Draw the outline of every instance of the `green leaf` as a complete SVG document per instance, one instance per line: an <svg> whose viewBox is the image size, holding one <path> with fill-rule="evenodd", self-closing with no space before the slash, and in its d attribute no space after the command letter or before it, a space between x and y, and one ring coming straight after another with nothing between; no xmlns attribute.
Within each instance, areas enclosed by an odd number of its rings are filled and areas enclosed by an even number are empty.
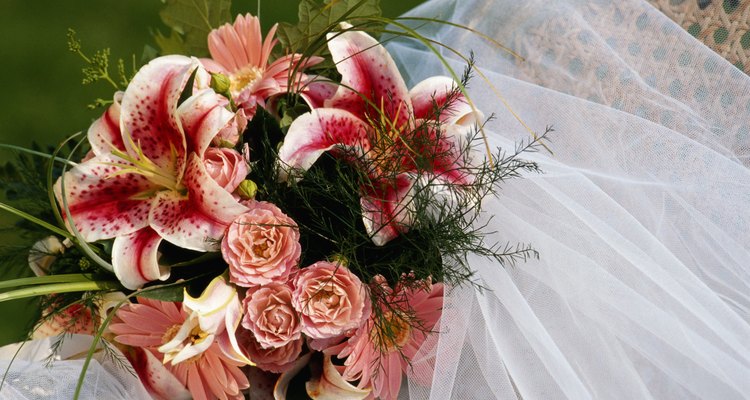
<svg viewBox="0 0 750 400"><path fill-rule="evenodd" d="M169 36L165 36L160 32L156 32L154 35L154 39L160 50L160 55L181 54L187 54L184 41L181 35L174 31L170 31Z"/></svg>
<svg viewBox="0 0 750 400"><path fill-rule="evenodd" d="M209 32L223 24L230 21L231 16L230 12L231 0L161 0L167 5L160 13L161 20L172 30L168 38L158 33L154 37L161 48L163 54L172 54L176 52L183 54L195 56L208 56L207 37ZM183 47L177 48L179 42Z"/></svg>
<svg viewBox="0 0 750 400"><path fill-rule="evenodd" d="M162 301L171 302L179 302L183 301L183 295L184 287L188 284L186 282L182 285L167 286L155 289L149 290L144 290L138 294L139 297L143 297Z"/></svg>
<svg viewBox="0 0 750 400"><path fill-rule="evenodd" d="M314 0L302 0L299 5L298 17L299 21L296 25L285 23L280 24L277 32L277 36L283 46L294 52L305 53L310 50L316 53L323 53L325 49L310 49L311 45L324 38L326 34L336 27L340 22L349 21L364 17L378 17L382 14L378 0L325 0L321 2Z"/></svg>

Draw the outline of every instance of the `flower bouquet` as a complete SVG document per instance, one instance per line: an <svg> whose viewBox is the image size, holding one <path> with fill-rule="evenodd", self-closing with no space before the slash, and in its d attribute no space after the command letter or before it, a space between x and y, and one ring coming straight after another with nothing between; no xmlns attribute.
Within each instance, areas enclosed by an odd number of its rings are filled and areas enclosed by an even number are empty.
<svg viewBox="0 0 750 400"><path fill-rule="evenodd" d="M536 148L544 134L522 143L512 153L492 152L482 136L484 117L466 94L474 63L469 55L463 74L448 67L448 76L429 77L409 89L381 40L405 35L435 47L407 25L380 17L376 1L300 3L300 23L276 25L264 37L257 16L240 14L230 24L227 2L206 2L211 30L185 29L200 11L180 2L169 2L161 17L174 29L170 36L156 36L160 51L129 75L119 63L120 83L110 77L106 52L87 57L72 31L69 46L86 60L85 81L108 80L118 87L111 100L96 100L105 109L86 131L72 136L49 154L21 149L16 168L5 167L6 187L22 187L27 200L49 199L30 213L6 203L2 208L26 219L21 226L30 232L52 231L32 245L27 260L38 277L5 282L1 300L43 295L43 314L33 336L61 335L54 346L62 346L67 333L83 333L95 336L86 360L101 346L125 367L130 368L153 398L242 398L246 395L322 399L398 398L403 376L424 380L431 371L416 371L410 362L416 357L430 357L440 327L443 293L454 285L475 284L467 258L470 253L493 258L506 265L536 254L529 246L486 244L480 218L482 198L495 192L504 180L538 168L517 155Z"/></svg>

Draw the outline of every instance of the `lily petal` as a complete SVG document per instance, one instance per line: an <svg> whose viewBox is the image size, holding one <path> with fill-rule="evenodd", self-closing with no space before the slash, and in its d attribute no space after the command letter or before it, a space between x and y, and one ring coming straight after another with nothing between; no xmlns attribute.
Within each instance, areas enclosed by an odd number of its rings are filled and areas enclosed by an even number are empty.
<svg viewBox="0 0 750 400"><path fill-rule="evenodd" d="M187 400L192 398L190 393L174 375L169 372L159 359L148 350L138 347L132 347L128 357L130 361L144 386L152 397L157 400L165 400L169 399L182 400Z"/></svg>
<svg viewBox="0 0 750 400"><path fill-rule="evenodd" d="M146 283L156 280L166 280L169 276L169 271L166 267L159 265L158 260L159 256L158 247L162 239L156 232L149 228L145 228L128 235L122 235L115 238L112 250L112 261L115 273L120 282L128 289L134 290Z"/></svg>
<svg viewBox="0 0 750 400"><path fill-rule="evenodd" d="M290 128L279 151L279 159L282 164L282 179L286 179L287 173L294 169L306 170L325 152L339 146L356 149L365 155L369 150L368 125L348 111L336 109L322 108L302 115L296 119Z"/></svg>
<svg viewBox="0 0 750 400"><path fill-rule="evenodd" d="M233 286L228 284L222 276L218 276L212 280L199 297L193 298L185 289L183 299L183 307L188 311L193 313L198 316L199 324L202 331L213 333L219 333L224 329L226 312L230 310L233 312L241 312L239 307L229 307L233 300L239 305L239 301L237 291Z"/></svg>
<svg viewBox="0 0 750 400"><path fill-rule="evenodd" d="M414 183L413 179L408 174L400 174L393 182L379 187L371 186L362 188L364 192L361 198L363 220L366 230L371 236L374 244L382 246L403 232L407 231L412 219L412 214L408 207L411 197L411 193Z"/></svg>
<svg viewBox="0 0 750 400"><path fill-rule="evenodd" d="M315 76L310 76L306 84L303 84L303 89L299 94L312 110L313 109L320 108L324 106L325 101L333 97L339 85L323 77Z"/></svg>
<svg viewBox="0 0 750 400"><path fill-rule="evenodd" d="M347 30L328 34L328 46L337 69L342 75L341 85L336 94L325 106L345 109L356 115L364 115L374 120L379 120L383 117L398 127L406 126L412 113L407 87L394 61L384 47L371 36L361 31Z"/></svg>
<svg viewBox="0 0 750 400"><path fill-rule="evenodd" d="M312 378L310 381L306 382L306 390L308 395L314 400L336 400L340 399L357 400L363 400L370 395L371 389L360 389L345 380L336 366L332 363L330 355L325 355L323 362L323 370L321 376Z"/></svg>
<svg viewBox="0 0 750 400"><path fill-rule="evenodd" d="M233 198L231 194L216 183L207 173L204 165L196 154L192 152L190 156L183 181L188 191L187 196L175 191L159 192L156 196L148 217L151 226L161 237L177 246L187 249L199 251L218 251L221 239L227 226L238 216L249 210Z"/></svg>
<svg viewBox="0 0 750 400"><path fill-rule="evenodd" d="M202 158L206 150L216 135L229 124L235 115L224 107L227 102L225 98L217 94L212 89L205 89L187 99L181 104L177 110L181 120L187 143L187 149L197 154Z"/></svg>
<svg viewBox="0 0 750 400"><path fill-rule="evenodd" d="M445 76L435 76L422 81L412 88L409 93L412 102L415 119L419 119L438 120L443 123L452 124L472 125L481 121L482 117L478 111L474 111L467 101L463 93L454 91L458 90L457 84L453 79ZM438 116L436 106L441 111ZM446 105L449 100L450 104Z"/></svg>
<svg viewBox="0 0 750 400"><path fill-rule="evenodd" d="M151 200L146 195L157 187L141 175L131 173L123 174L122 167L114 164L123 164L122 160L111 155L102 155L77 165L56 182L54 189L59 205L63 205L62 182L64 178L66 200L71 216L83 238L88 242L129 234L148 226L148 216ZM68 220L66 213L62 212L64 219Z"/></svg>
<svg viewBox="0 0 750 400"><path fill-rule="evenodd" d="M274 400L286 400L289 385L292 379L309 363L312 353L307 353L296 360L291 367L280 375L274 387Z"/></svg>
<svg viewBox="0 0 750 400"><path fill-rule="evenodd" d="M121 102L124 94L121 90L114 94L113 103L105 112L101 117L92 123L87 133L87 137L93 152L97 156L106 154L110 154L113 149L125 151L125 147L120 129Z"/></svg>
<svg viewBox="0 0 750 400"><path fill-rule="evenodd" d="M185 163L186 151L185 139L176 112L180 97L192 72L200 63L196 60L182 56L173 55L156 58L141 68L131 81L122 99L121 114L121 128L128 153L133 157L139 157L141 150L145 157L156 165L161 171L165 171L179 182L180 174Z"/></svg>

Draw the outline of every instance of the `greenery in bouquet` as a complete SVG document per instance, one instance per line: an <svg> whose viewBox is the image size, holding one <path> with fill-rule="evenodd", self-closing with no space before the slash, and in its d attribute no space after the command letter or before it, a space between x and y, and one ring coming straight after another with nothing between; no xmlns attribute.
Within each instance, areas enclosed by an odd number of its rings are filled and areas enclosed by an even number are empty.
<svg viewBox="0 0 750 400"><path fill-rule="evenodd" d="M299 23L277 25L263 36L257 16L241 14L230 24L228 2L207 2L202 10L180 1L169 2L161 17L173 30L155 37L160 50L143 66L110 63L107 51L87 56L72 32L68 44L86 62L84 82L106 80L118 89L110 99L99 99L91 106L104 108L103 113L86 131L73 136L48 154L38 149L22 151L18 162L5 166L3 178L14 206L2 204L3 209L25 218L20 227L34 239L45 231L55 234L35 241L27 253L13 249L3 260L8 264L26 256L37 277L4 282L1 300L43 295L44 315L34 331L35 337L66 333L88 333L117 347L107 347L115 357L121 352L154 398L242 398L248 391L273 386L274 397L349 398L397 398L403 377L416 375L410 362L418 353L429 358L441 313L444 293L455 285L475 284L468 261L470 253L497 259L504 266L536 254L529 246L486 244L480 219L482 199L498 190L500 182L538 168L518 155L535 149L545 135L535 136L509 153L491 151L482 134L485 118L466 94L474 66L470 55L464 72L429 78L408 89L390 54L375 37L409 36L434 49L438 46L401 22L380 17L377 1L302 1L299 5Z"/></svg>

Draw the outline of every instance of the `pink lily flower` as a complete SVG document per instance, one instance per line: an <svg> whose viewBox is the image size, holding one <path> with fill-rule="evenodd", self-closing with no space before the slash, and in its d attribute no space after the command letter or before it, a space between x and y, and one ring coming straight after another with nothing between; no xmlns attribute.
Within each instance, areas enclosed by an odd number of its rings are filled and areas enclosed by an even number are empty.
<svg viewBox="0 0 750 400"><path fill-rule="evenodd" d="M210 89L197 90L179 105L179 99L192 73L196 71L196 81L207 76L197 60L181 56L168 56L155 59L140 69L125 92L116 94L114 104L89 128L88 135L94 157L77 165L55 184L55 193L59 203L67 202L70 218L63 212L69 227L73 225L87 242L114 238L112 261L115 274L126 288L135 289L150 281L169 278L169 269L158 264L158 247L163 239L182 248L199 251L216 251L227 225L247 209L209 176L203 161L206 150L216 135L233 121L236 115L225 108L227 100Z"/></svg>
<svg viewBox="0 0 750 400"><path fill-rule="evenodd" d="M426 174L446 182L459 185L472 183L473 177L467 171L462 142L470 127L481 117L456 90L455 81L446 77L434 77L421 82L409 91L389 53L373 38L364 32L350 30L350 26L342 24L343 32L328 34L328 47L343 81L332 98L325 100L323 106L301 116L292 123L279 153L283 179L300 177L293 170L306 170L326 151L354 162L367 173L371 182L361 187L363 220L374 244L383 245L408 229L412 219L408 208L415 183Z"/></svg>
<svg viewBox="0 0 750 400"><path fill-rule="evenodd" d="M208 70L226 75L230 82L229 90L233 99L244 111L248 119L252 119L258 106L265 107L267 99L276 95L302 89L308 81L308 77L301 73L304 69L319 63L324 59L320 57L303 58L302 54L289 54L269 63L272 49L279 41L273 38L278 25L274 25L264 39L262 35L258 17L248 14L238 15L233 25L226 24L212 31L208 37L208 46L212 59L201 60Z"/></svg>

